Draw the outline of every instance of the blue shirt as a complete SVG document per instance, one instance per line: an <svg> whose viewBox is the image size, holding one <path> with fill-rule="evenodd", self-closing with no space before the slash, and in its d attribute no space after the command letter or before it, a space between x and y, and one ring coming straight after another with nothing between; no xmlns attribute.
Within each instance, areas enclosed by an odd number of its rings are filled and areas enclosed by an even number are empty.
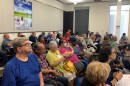
<svg viewBox="0 0 130 86"><path fill-rule="evenodd" d="M11 46L7 46L8 43L12 41L13 40L3 40L2 45L2 50L6 51L5 50L5 49L10 47Z"/></svg>
<svg viewBox="0 0 130 86"><path fill-rule="evenodd" d="M34 43L38 42L37 41L37 37L31 35L29 38L30 41Z"/></svg>
<svg viewBox="0 0 130 86"><path fill-rule="evenodd" d="M2 86L40 86L40 81L39 74L41 70L40 66L37 60L35 55L33 54L29 54L28 57L28 61L25 62L21 61L15 57L11 59L12 60L8 62L5 68L2 81Z"/></svg>

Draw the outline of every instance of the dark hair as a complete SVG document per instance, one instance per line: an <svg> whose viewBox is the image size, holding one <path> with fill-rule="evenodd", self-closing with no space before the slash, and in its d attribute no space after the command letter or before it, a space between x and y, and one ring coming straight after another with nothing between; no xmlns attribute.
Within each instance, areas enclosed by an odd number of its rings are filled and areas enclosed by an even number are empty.
<svg viewBox="0 0 130 86"><path fill-rule="evenodd" d="M89 36L94 35L94 32L91 32Z"/></svg>
<svg viewBox="0 0 130 86"><path fill-rule="evenodd" d="M129 49L129 46L128 45L124 45L123 47L124 51L128 46Z"/></svg>
<svg viewBox="0 0 130 86"><path fill-rule="evenodd" d="M45 31L44 33L43 31L41 35L45 35Z"/></svg>
<svg viewBox="0 0 130 86"><path fill-rule="evenodd" d="M75 42L78 40L74 37L71 37L69 40L70 43Z"/></svg>
<svg viewBox="0 0 130 86"><path fill-rule="evenodd" d="M60 36L62 34L58 33L56 37L57 38L61 39Z"/></svg>
<svg viewBox="0 0 130 86"><path fill-rule="evenodd" d="M63 45L63 40L59 40L59 43L60 47L62 43Z"/></svg>
<svg viewBox="0 0 130 86"><path fill-rule="evenodd" d="M34 43L36 44L33 44L32 48L34 52L39 50L38 43Z"/></svg>
<svg viewBox="0 0 130 86"><path fill-rule="evenodd" d="M125 34L127 33L123 33L123 36L127 35Z"/></svg>
<svg viewBox="0 0 130 86"><path fill-rule="evenodd" d="M43 37L44 39L43 35L39 35L38 40L40 43L40 39Z"/></svg>
<svg viewBox="0 0 130 86"><path fill-rule="evenodd" d="M120 51L124 49L123 48L122 46L118 46L118 50Z"/></svg>
<svg viewBox="0 0 130 86"><path fill-rule="evenodd" d="M53 31L54 34L56 31Z"/></svg>
<svg viewBox="0 0 130 86"><path fill-rule="evenodd" d="M18 37L25 37L25 35L21 35Z"/></svg>
<svg viewBox="0 0 130 86"><path fill-rule="evenodd" d="M110 40L109 36L105 36L103 42L102 41L102 46L109 46L110 44Z"/></svg>
<svg viewBox="0 0 130 86"><path fill-rule="evenodd" d="M75 33L71 33L71 36L75 36Z"/></svg>
<svg viewBox="0 0 130 86"><path fill-rule="evenodd" d="M108 36L104 36L104 40L110 40L110 37Z"/></svg>
<svg viewBox="0 0 130 86"><path fill-rule="evenodd" d="M103 46L99 52L99 61L102 62L107 62L109 59L109 54L110 56L112 52L112 48L114 47L108 46Z"/></svg>

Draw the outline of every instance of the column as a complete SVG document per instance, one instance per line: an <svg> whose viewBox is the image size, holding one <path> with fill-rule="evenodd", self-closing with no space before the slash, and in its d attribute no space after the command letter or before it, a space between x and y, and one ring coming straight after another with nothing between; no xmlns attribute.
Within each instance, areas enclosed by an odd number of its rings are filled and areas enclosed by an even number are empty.
<svg viewBox="0 0 130 86"><path fill-rule="evenodd" d="M128 39L130 43L130 8L129 10L129 19L128 23L129 21L128 25L129 23L128 30Z"/></svg>
<svg viewBox="0 0 130 86"><path fill-rule="evenodd" d="M121 7L122 1L117 1L117 10L116 23L116 27L115 34L117 37L117 41L119 44L120 37L119 39L120 30L120 26L121 14Z"/></svg>

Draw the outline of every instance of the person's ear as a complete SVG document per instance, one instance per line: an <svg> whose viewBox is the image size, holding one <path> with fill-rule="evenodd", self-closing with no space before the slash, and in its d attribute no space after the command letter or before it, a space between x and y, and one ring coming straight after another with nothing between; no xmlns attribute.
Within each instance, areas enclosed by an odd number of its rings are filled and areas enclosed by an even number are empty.
<svg viewBox="0 0 130 86"><path fill-rule="evenodd" d="M20 47L17 47L17 51L21 52L21 51Z"/></svg>

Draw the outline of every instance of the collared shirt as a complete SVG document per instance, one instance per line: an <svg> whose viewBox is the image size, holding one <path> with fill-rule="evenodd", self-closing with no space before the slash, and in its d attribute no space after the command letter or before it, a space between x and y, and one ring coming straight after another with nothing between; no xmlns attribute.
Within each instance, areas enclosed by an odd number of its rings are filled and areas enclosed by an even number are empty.
<svg viewBox="0 0 130 86"><path fill-rule="evenodd" d="M56 54L52 52L49 50L47 54L46 59L50 65L51 65L57 61L62 58L64 58L60 53L58 49L56 52ZM53 68L62 73L67 72L64 68L63 66L63 62L59 63L56 67Z"/></svg>
<svg viewBox="0 0 130 86"><path fill-rule="evenodd" d="M42 55L38 56L40 57L37 56L37 58L39 62L42 69L45 69L52 70L45 59L46 58ZM44 78L54 78L56 77L52 74L43 74L44 76Z"/></svg>

